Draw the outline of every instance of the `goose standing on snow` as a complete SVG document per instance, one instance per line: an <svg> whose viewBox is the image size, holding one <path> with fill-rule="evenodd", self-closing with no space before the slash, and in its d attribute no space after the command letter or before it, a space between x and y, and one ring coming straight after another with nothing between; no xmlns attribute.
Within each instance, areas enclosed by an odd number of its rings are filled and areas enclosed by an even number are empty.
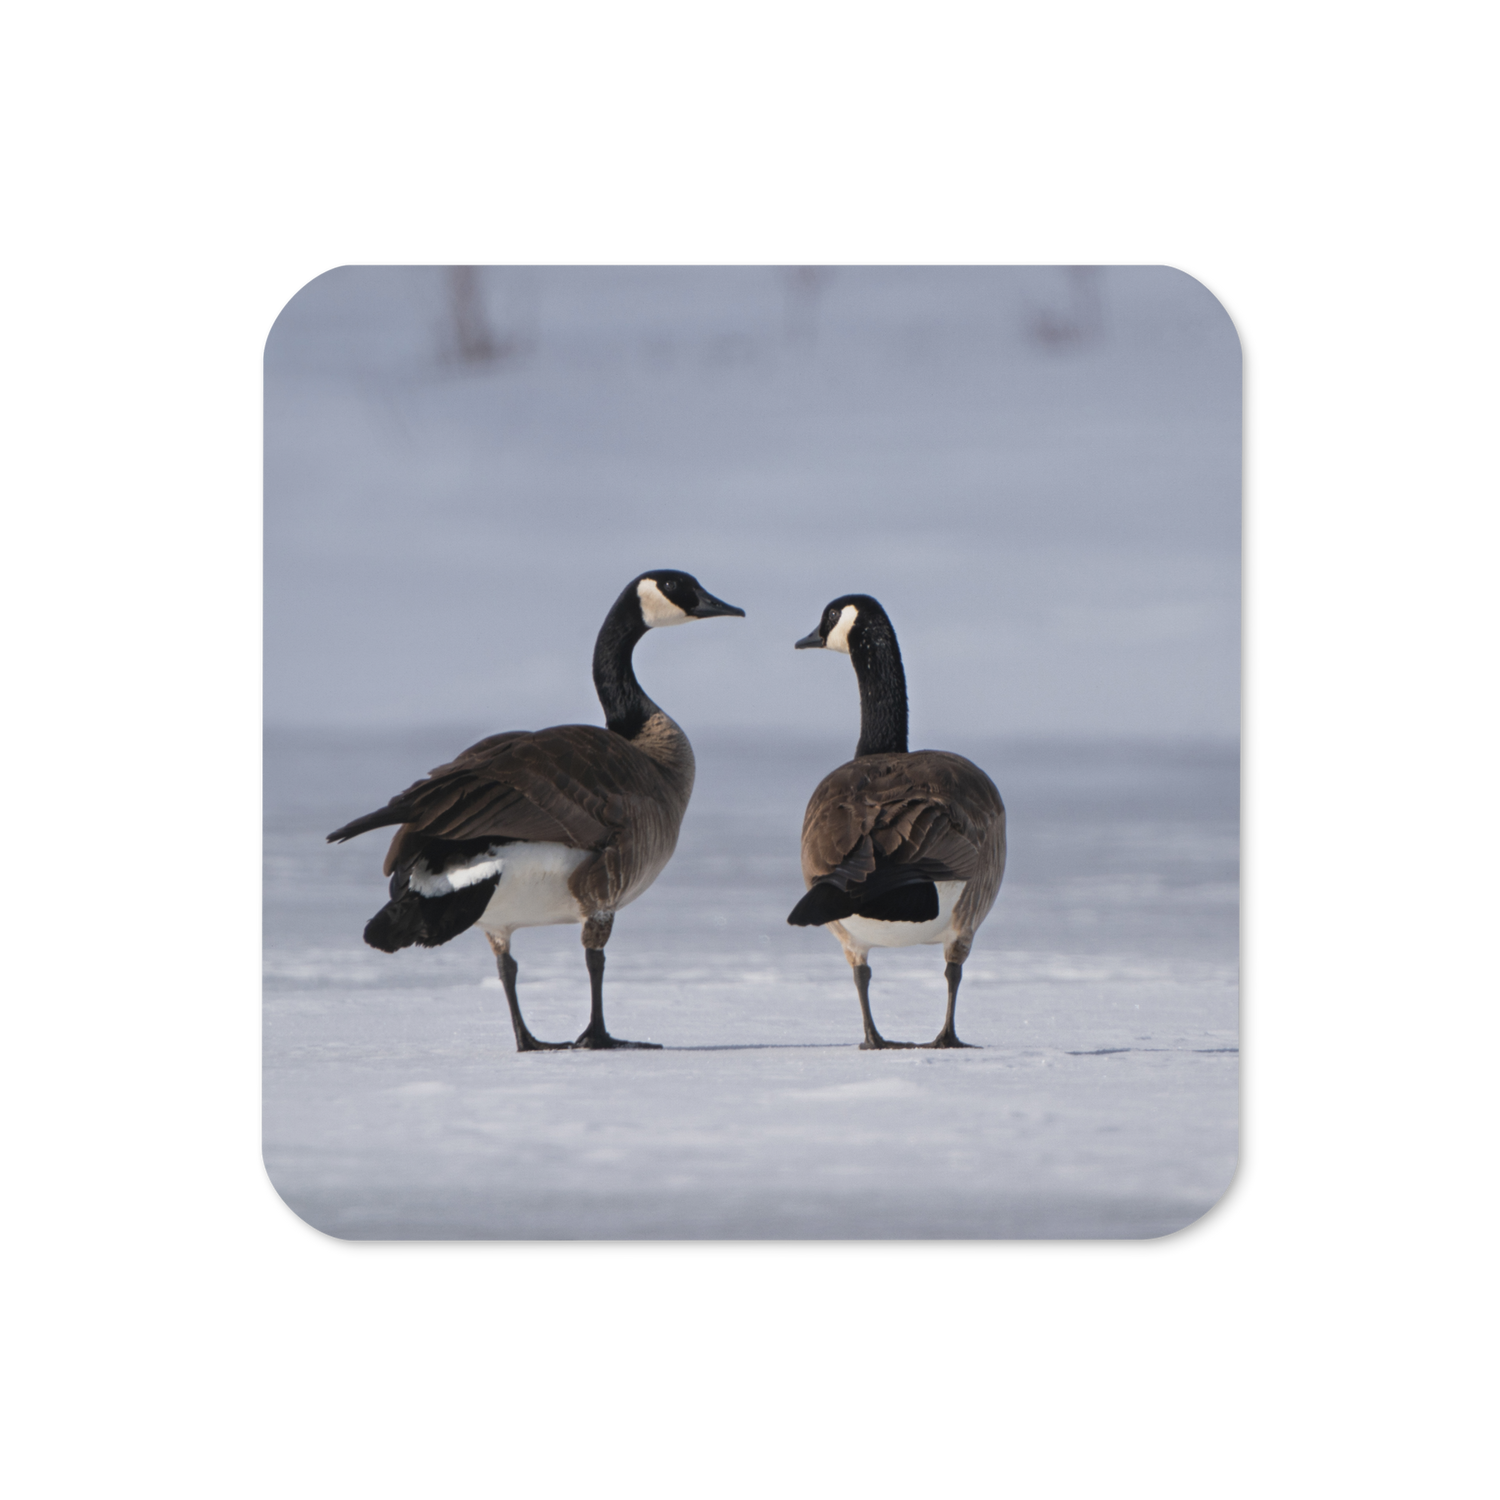
<svg viewBox="0 0 1500 1500"><path fill-rule="evenodd" d="M657 569L628 584L608 613L594 645L593 677L608 726L576 725L501 733L482 740L397 796L383 809L352 821L327 837L339 843L378 827L400 824L384 863L392 900L365 926L365 942L387 953L412 945L438 947L476 923L484 932L496 957L519 1051L655 1046L617 1040L604 1027L602 993L605 954L615 913L645 892L673 854L694 781L694 758L686 734L643 692L633 672L632 651L649 629L745 612L708 594L689 573ZM580 923L592 995L590 1023L574 1043L539 1042L528 1030L519 1006L510 938L519 927Z"/></svg>
<svg viewBox="0 0 1500 1500"><path fill-rule="evenodd" d="M869 595L846 595L829 603L816 630L795 643L798 649L825 648L849 654L859 683L862 725L855 758L830 774L816 789L806 810L801 845L802 868L808 892L787 918L793 926L827 926L839 940L853 972L866 1034L862 1049L912 1046L883 1039L869 1009L870 948L943 944L949 997L943 1028L927 1048L963 1047L955 1031L956 997L973 936L997 898L1005 863L1005 811L996 787L982 770L960 755L939 751L908 752L906 682L895 632L882 606Z"/></svg>

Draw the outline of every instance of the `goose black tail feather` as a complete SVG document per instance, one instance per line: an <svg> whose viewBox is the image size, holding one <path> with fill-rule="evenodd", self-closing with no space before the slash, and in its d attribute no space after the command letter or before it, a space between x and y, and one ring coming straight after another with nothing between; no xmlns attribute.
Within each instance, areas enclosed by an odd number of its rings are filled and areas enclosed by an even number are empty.
<svg viewBox="0 0 1500 1500"><path fill-rule="evenodd" d="M918 870L892 866L878 870L866 880L844 891L832 882L817 882L793 909L787 920L791 926L818 926L856 914L881 921L924 922L934 920L939 914L939 900L935 884Z"/></svg>
<svg viewBox="0 0 1500 1500"><path fill-rule="evenodd" d="M364 930L364 939L368 945L390 954L414 944L430 948L446 943L473 925L483 913L501 878L498 874L487 880L446 895L426 898L407 887L369 921Z"/></svg>

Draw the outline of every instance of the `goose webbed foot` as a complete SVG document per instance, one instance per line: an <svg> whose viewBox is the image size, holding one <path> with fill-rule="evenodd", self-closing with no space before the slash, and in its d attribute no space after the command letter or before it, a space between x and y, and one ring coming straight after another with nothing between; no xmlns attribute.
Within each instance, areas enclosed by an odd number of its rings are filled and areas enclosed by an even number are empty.
<svg viewBox="0 0 1500 1500"><path fill-rule="evenodd" d="M920 1045L924 1049L961 1048L975 1050L980 1050L976 1044L962 1042L950 1028L945 1027L933 1041Z"/></svg>
<svg viewBox="0 0 1500 1500"><path fill-rule="evenodd" d="M517 1052L572 1050L575 1044L568 1042L546 1042L538 1039L527 1030L517 1036Z"/></svg>
<svg viewBox="0 0 1500 1500"><path fill-rule="evenodd" d="M909 1049L915 1048L918 1044L902 1041L894 1041L876 1035L867 1038L859 1044L859 1050L876 1050Z"/></svg>
<svg viewBox="0 0 1500 1500"><path fill-rule="evenodd" d="M638 1050L661 1050L662 1044L626 1040L615 1038L601 1027L597 1029L591 1026L584 1031L571 1045L574 1049L581 1050L633 1049Z"/></svg>

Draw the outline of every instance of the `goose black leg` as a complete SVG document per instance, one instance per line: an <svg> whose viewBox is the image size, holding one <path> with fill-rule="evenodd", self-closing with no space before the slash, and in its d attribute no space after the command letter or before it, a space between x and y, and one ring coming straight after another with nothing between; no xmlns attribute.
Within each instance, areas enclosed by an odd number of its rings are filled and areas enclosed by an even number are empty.
<svg viewBox="0 0 1500 1500"><path fill-rule="evenodd" d="M597 946L589 943L590 938L598 935L593 921L586 926L584 935L586 960L591 986L591 1015L589 1025L573 1044L575 1048L588 1050L611 1049L643 1049L660 1050L660 1044L629 1041L614 1038L606 1030L603 1017L602 987L605 964L605 955L602 944L608 937L610 923L599 923L604 933Z"/></svg>
<svg viewBox="0 0 1500 1500"><path fill-rule="evenodd" d="M890 1041L882 1037L875 1026L869 1003L868 992L871 970L867 964L854 965L853 973L862 1013L865 1039L860 1045L860 1050L893 1049L912 1048L912 1043Z"/></svg>
<svg viewBox="0 0 1500 1500"><path fill-rule="evenodd" d="M962 975L962 963L949 962L944 970L948 985L948 1001L945 1022L937 1037L932 1042L922 1045L927 1048L967 1048L975 1045L962 1042L956 1035L955 1025L956 998Z"/></svg>
<svg viewBox="0 0 1500 1500"><path fill-rule="evenodd" d="M502 947L493 936L489 936L490 945L496 956L500 976L509 1008L518 1051L523 1052L534 1050L569 1050L572 1044L543 1042L533 1036L526 1025L519 1006L516 984L519 967L506 946Z"/></svg>

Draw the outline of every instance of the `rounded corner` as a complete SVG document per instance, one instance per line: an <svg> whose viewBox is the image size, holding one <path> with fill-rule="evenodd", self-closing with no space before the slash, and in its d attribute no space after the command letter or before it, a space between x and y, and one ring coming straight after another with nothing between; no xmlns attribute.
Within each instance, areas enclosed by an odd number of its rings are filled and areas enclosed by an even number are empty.
<svg viewBox="0 0 1500 1500"><path fill-rule="evenodd" d="M1233 337L1242 363L1244 359L1244 343L1236 322L1222 298L1199 277L1177 266L1163 264L1162 269L1179 276L1189 281L1211 300L1226 324Z"/></svg>
<svg viewBox="0 0 1500 1500"><path fill-rule="evenodd" d="M279 1227L300 1237L304 1230L320 1239L326 1239L336 1245L347 1245L349 1241L338 1235L330 1235L329 1230L322 1229L306 1220L284 1198L272 1178L272 1170L266 1166L266 1158L261 1157L261 1171L266 1179L266 1185L285 1217L278 1215L278 1209L272 1209L272 1214L278 1216ZM296 1230L288 1222L288 1218L296 1224Z"/></svg>
<svg viewBox="0 0 1500 1500"><path fill-rule="evenodd" d="M347 261L335 261L327 266L319 265L317 270L310 270L306 267L298 267L277 279L282 284L270 293L270 300L276 303L276 308L266 325L266 334L261 341L261 354L266 353L266 348L272 340L272 331L280 317L291 305L291 300L321 277L348 265ZM280 287L285 287L288 281L297 281L297 286L283 295Z"/></svg>
<svg viewBox="0 0 1500 1500"><path fill-rule="evenodd" d="M1221 1235L1229 1229L1229 1223L1238 1211L1233 1204L1226 1209L1224 1203L1239 1177L1239 1158L1235 1157L1235 1167L1224 1187L1224 1191L1197 1217L1163 1235L1155 1235L1151 1237L1160 1241L1197 1232L1197 1236L1208 1235ZM1200 1230L1198 1226L1213 1217L1216 1223L1208 1229Z"/></svg>
<svg viewBox="0 0 1500 1500"><path fill-rule="evenodd" d="M351 1239L326 1226L316 1222L292 1201L279 1185L262 1149L261 1164L267 1182L277 1199L290 1215L319 1235L338 1243L352 1243Z"/></svg>
<svg viewBox="0 0 1500 1500"><path fill-rule="evenodd" d="M1237 1151L1233 1168L1216 1198L1192 1217L1175 1227L1149 1237L1152 1242L1159 1243L1173 1239L1203 1224L1209 1217L1218 1213L1237 1188L1241 1175L1242 1159Z"/></svg>
<svg viewBox="0 0 1500 1500"><path fill-rule="evenodd" d="M262 364L269 353L271 342L283 320L291 308L315 285L330 276L352 268L347 264L340 264L316 273L300 285L285 301L270 323L262 343Z"/></svg>

